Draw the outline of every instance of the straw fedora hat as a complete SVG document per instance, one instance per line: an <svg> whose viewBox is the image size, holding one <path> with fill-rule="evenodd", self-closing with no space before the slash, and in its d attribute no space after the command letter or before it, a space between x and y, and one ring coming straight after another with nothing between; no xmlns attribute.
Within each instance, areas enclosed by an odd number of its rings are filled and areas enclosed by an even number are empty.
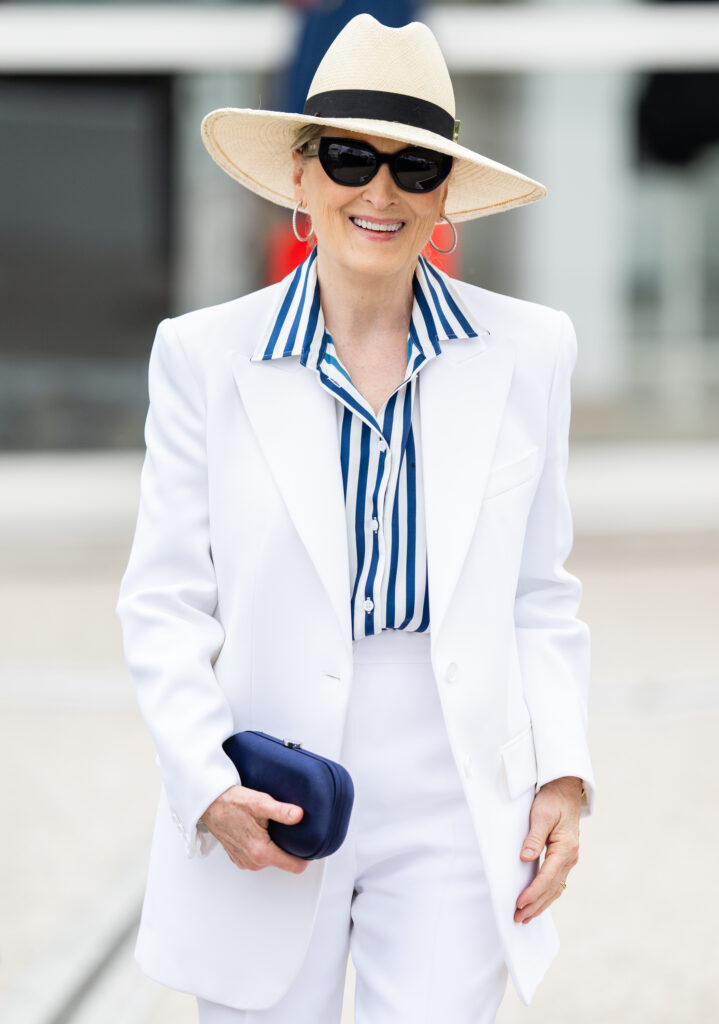
<svg viewBox="0 0 719 1024"><path fill-rule="evenodd" d="M351 130L361 137L373 135L430 148L454 158L444 213L457 222L492 214L537 201L546 195L546 187L523 174L459 144L454 94L448 70L435 36L425 24L416 21L398 29L385 26L367 13L352 17L327 50L310 84L303 114L227 107L210 111L201 122L202 143L220 167L247 188L277 204L290 208L295 207L291 153L298 132L304 125L315 124Z"/></svg>

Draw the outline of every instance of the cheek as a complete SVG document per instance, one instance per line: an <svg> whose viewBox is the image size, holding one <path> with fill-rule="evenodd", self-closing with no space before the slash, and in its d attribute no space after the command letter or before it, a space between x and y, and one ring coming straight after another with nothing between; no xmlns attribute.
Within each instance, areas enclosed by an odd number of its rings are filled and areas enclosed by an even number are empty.
<svg viewBox="0 0 719 1024"><path fill-rule="evenodd" d="M338 229L345 216L343 212L343 207L347 202L347 196L343 189L342 194L336 194L333 188L328 188L324 185L320 188L315 188L310 198L311 208L314 220L319 224L329 230Z"/></svg>
<svg viewBox="0 0 719 1024"><path fill-rule="evenodd" d="M345 190L341 190L330 181L316 162L306 169L305 186L308 205L314 219L323 223L328 223L332 218L339 219L340 215L339 209L347 200Z"/></svg>
<svg viewBox="0 0 719 1024"><path fill-rule="evenodd" d="M431 207L422 209L415 209L416 219L414 223L413 239L417 242L418 246L423 247L428 240L439 217L440 207L433 202Z"/></svg>
<svg viewBox="0 0 719 1024"><path fill-rule="evenodd" d="M341 230L343 220L345 219L342 210L336 205L326 199L326 197L318 197L313 207L313 213L315 222L319 228L320 232L331 233Z"/></svg>

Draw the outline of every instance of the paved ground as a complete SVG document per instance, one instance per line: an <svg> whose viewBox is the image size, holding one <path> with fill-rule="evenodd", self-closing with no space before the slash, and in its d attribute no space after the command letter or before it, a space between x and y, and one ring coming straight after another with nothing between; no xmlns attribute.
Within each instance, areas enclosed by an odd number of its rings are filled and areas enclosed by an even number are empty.
<svg viewBox="0 0 719 1024"><path fill-rule="evenodd" d="M530 1008L523 1007L510 990L500 1013L500 1024L680 1024L714 1024L719 1018L713 902L716 850L719 846L719 664L715 625L719 616L719 535L713 497L700 481L719 478L712 452L706 450L683 470L697 485L687 508L674 503L669 516L659 473L645 487L643 518L628 509L625 531L615 503L601 519L597 502L608 502L597 482L612 471L584 461L586 483L576 494L577 542L570 566L585 582L582 615L593 630L593 671L591 738L599 791L596 814L583 822L581 859L555 912L563 947ZM26 983L36 992L54 978L92 932L111 936L118 906L137 893L159 784L153 748L137 710L123 659L114 603L127 551L127 516L72 518L72 502L66 495L42 522L4 512L0 614L4 629L0 663L0 766L4 782L0 807L7 838L0 848L3 911L0 921L0 1007ZM76 1024L195 1024L194 1000L145 980L133 962L131 932L119 946L108 979L71 1019ZM75 464L76 480L101 505L133 511L133 460L127 461L126 473L91 479ZM34 481L41 466L14 462L10 472ZM351 1021L352 971L349 967L346 1024ZM631 478L631 463L625 459L615 475ZM11 1024L29 1024L30 1014L4 1018ZM75 528L63 536L58 525L63 519ZM92 464L95 475L113 462ZM56 473L59 489L69 477ZM596 524L612 526L599 535Z"/></svg>

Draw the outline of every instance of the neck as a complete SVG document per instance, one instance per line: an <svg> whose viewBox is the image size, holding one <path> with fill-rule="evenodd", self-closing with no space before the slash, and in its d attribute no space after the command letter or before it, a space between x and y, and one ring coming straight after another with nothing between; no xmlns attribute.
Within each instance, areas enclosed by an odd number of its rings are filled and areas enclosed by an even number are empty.
<svg viewBox="0 0 719 1024"><path fill-rule="evenodd" d="M322 250L317 251L317 270L322 310L327 329L338 347L360 347L367 350L386 348L387 335L397 335L406 343L414 300L413 281L417 260L392 275L365 275L350 271L333 260L323 258Z"/></svg>

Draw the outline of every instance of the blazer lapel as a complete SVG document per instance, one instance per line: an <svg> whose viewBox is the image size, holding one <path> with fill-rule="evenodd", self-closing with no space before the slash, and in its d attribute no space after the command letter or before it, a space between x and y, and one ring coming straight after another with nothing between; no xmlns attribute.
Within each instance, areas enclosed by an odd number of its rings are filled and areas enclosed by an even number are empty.
<svg viewBox="0 0 719 1024"><path fill-rule="evenodd" d="M336 614L344 642L350 655L352 650L348 548L335 399L321 387L314 372L295 360L251 361L249 355L235 351L231 356L233 375L262 451L272 471L293 522L321 579Z"/></svg>
<svg viewBox="0 0 719 1024"><path fill-rule="evenodd" d="M421 440L432 645L434 649L456 587L478 517L510 387L514 363L514 349L510 340L494 330L490 336L441 340L442 352L419 371L419 399L421 406ZM336 614L343 640L351 656L352 646L348 542L335 403L334 397L321 387L314 372L295 359L252 360L244 351L233 351L230 355L233 375L247 414L296 528L321 579Z"/></svg>
<svg viewBox="0 0 719 1024"><path fill-rule="evenodd" d="M493 332L491 337L458 343L442 342L443 352L420 371L421 438L430 605L430 630L434 649L462 568L478 517L509 391L514 363L514 349L510 340Z"/></svg>

